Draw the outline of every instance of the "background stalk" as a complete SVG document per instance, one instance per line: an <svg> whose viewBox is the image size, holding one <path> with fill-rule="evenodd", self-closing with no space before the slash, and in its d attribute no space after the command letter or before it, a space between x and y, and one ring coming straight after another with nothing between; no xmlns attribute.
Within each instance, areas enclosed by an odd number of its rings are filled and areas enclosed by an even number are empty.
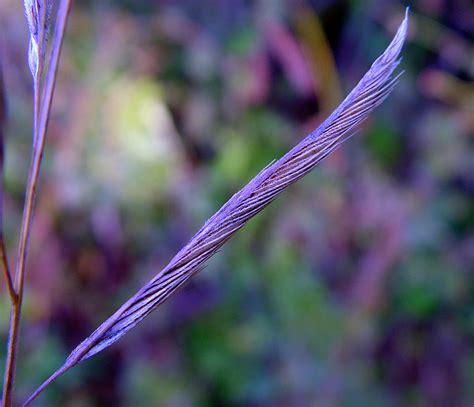
<svg viewBox="0 0 474 407"><path fill-rule="evenodd" d="M34 99L39 109L35 108L37 119L37 125L34 130L32 160L29 173L26 194L20 238L18 260L16 268L17 301L13 305L11 309L8 349L5 371L3 395L3 406L10 406L12 402L12 396L19 337L26 265L30 237L33 217L34 205L41 165L44 151L45 139L55 84L60 54L70 7L70 0L62 0L59 6L53 38L50 62L46 74L43 100L40 94L40 78L36 77L34 88Z"/></svg>

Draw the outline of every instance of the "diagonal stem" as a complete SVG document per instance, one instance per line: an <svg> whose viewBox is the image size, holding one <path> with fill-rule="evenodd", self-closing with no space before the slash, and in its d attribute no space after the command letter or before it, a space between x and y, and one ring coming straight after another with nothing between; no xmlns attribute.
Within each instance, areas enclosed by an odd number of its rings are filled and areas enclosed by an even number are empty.
<svg viewBox="0 0 474 407"><path fill-rule="evenodd" d="M203 268L204 264L240 229L252 218L266 207L281 193L310 171L321 161L355 133L359 125L391 92L398 81L399 75L393 77L407 32L408 11L394 38L383 54L374 62L369 70L339 106L319 127L278 160L265 168L216 212L163 269L72 351L61 368L54 373L27 399L23 406L28 406L55 380L69 369L111 345L145 318Z"/></svg>
<svg viewBox="0 0 474 407"><path fill-rule="evenodd" d="M33 216L34 204L44 149L46 133L53 95L60 53L63 41L71 0L61 0L58 11L52 46L50 63L46 74L43 98L40 100L39 86L34 85L35 97L35 111L39 107L35 114L37 125L34 132L33 143L33 154L28 179L20 238L18 260L16 268L17 302L12 305L10 320L10 328L8 342L8 350L5 370L3 394L3 407L10 407L12 403L12 395L15 372L16 358L18 347L25 272L27 256Z"/></svg>

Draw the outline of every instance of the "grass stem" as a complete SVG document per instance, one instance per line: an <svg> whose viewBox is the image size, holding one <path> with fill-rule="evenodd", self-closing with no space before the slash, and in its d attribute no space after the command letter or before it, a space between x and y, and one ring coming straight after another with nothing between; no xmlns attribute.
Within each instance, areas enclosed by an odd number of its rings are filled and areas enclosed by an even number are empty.
<svg viewBox="0 0 474 407"><path fill-rule="evenodd" d="M37 76L34 82L34 131L32 161L30 167L27 185L20 237L19 249L16 270L17 301L12 304L10 320L10 325L7 349L8 349L5 371L3 394L3 407L10 407L12 403L13 384L15 375L16 358L18 349L22 302L23 298L26 264L33 217L35 199L45 143L45 139L55 85L60 53L71 3L71 0L61 0L58 11L53 38L50 62L46 74L43 97L41 100L40 85L41 77Z"/></svg>

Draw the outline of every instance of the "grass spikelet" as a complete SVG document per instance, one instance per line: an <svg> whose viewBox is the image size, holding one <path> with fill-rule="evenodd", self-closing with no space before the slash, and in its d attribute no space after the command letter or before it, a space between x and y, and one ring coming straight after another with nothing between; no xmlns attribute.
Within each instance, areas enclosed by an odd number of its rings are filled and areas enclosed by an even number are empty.
<svg viewBox="0 0 474 407"><path fill-rule="evenodd" d="M394 38L385 51L373 64L361 80L330 116L314 131L281 158L265 168L208 220L183 249L178 252L166 267L144 286L86 339L74 349L62 367L41 385L25 403L26 406L39 395L49 384L66 371L112 344L140 322L203 268L205 262L223 246L227 240L287 188L309 172L323 159L354 134L358 127L376 107L380 105L391 92L396 84L399 76L393 76L393 72L398 65L400 53L406 37L408 21L408 11Z"/></svg>
<svg viewBox="0 0 474 407"><path fill-rule="evenodd" d="M30 37L28 59L30 70L34 79L37 81L41 71L40 67L44 65L46 44L48 37L52 4L50 0L24 0L24 7L30 33Z"/></svg>

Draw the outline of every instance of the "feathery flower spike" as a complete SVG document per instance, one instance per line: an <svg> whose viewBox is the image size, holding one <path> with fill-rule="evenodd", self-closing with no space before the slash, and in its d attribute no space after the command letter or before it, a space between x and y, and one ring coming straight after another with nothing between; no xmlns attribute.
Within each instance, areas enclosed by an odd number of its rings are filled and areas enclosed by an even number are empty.
<svg viewBox="0 0 474 407"><path fill-rule="evenodd" d="M238 230L249 220L262 210L283 191L314 168L314 166L336 149L340 144L352 136L361 122L391 93L400 75L391 76L400 62L399 56L406 37L408 21L408 8L405 17L392 41L385 51L374 63L361 80L334 112L313 132L280 159L265 168L241 190L234 195L217 213L212 216L182 250L178 252L166 267L124 304L86 339L74 349L62 367L43 383L27 401L25 406L37 397L49 384L66 371L112 344L141 321L174 293L179 288L203 268L205 262Z"/></svg>

